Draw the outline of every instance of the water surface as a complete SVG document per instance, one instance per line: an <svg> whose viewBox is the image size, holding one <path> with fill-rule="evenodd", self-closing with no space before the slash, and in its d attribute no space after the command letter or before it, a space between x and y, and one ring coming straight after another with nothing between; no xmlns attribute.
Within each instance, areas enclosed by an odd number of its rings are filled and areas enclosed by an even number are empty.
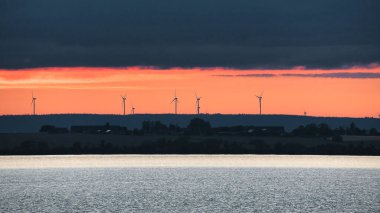
<svg viewBox="0 0 380 213"><path fill-rule="evenodd" d="M278 212L380 212L380 171L377 157L347 157L338 158L327 156L187 156L144 156L125 156L75 156L10 156L0 158L0 212L94 212L98 211L131 212L251 212L259 211ZM264 165L258 165L266 159L270 160ZM106 161L107 163L95 164L99 161ZM270 167L274 163L280 163L275 167ZM320 160L325 163L315 164ZM29 168L32 163L39 163ZM313 163L308 168L307 163ZM16 163L10 164L11 159ZM366 166L359 169L359 165ZM86 168L86 163L91 163ZM356 160L356 164L351 163Z"/></svg>

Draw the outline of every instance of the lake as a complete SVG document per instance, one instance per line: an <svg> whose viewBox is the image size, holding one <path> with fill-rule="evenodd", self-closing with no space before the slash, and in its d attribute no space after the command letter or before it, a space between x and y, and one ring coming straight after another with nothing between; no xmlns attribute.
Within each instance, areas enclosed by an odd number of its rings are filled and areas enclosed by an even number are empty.
<svg viewBox="0 0 380 213"><path fill-rule="evenodd" d="M250 212L256 211L283 212L380 212L380 157L316 156L237 155L114 155L85 155L81 156L0 156L0 212L60 212L64 211L75 212L89 211L140 212Z"/></svg>

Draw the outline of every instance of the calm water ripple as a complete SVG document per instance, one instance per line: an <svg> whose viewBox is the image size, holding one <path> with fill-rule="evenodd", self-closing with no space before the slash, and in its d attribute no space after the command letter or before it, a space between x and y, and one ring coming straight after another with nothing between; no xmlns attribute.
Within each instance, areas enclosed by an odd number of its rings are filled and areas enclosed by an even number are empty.
<svg viewBox="0 0 380 213"><path fill-rule="evenodd" d="M380 212L380 170L376 169L288 168L64 168L54 169L0 169L0 212L7 212L143 212L264 212Z"/></svg>

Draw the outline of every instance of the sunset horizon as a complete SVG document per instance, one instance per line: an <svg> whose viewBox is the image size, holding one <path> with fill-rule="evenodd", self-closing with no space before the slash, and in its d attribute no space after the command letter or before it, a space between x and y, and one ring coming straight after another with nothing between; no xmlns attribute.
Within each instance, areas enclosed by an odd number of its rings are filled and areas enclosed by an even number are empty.
<svg viewBox="0 0 380 213"><path fill-rule="evenodd" d="M160 114L173 113L174 107L171 103L175 90L179 99L178 108L178 114L196 114L195 93L202 97L200 104L200 112L212 114L259 114L259 106L256 96L263 92L263 114L275 114L302 115L306 112L306 116L341 117L375 117L379 115L378 108L380 101L377 97L380 89L380 66L376 63L366 66L356 66L348 68L332 69L310 69L300 66L289 69L239 69L218 67L210 68L177 68L135 67L54 67L19 69L15 71L0 69L0 96L3 103L0 107L0 115L32 114L31 95L36 96L36 114L122 114L121 95L126 95L126 112L130 113L132 103L136 108L136 114Z"/></svg>
<svg viewBox="0 0 380 213"><path fill-rule="evenodd" d="M380 113L380 33L377 20L379 4L376 0L368 0L361 4L354 0L347 0L344 5L338 0L325 0L308 3L291 0L287 2L272 0L265 2L238 0L234 2L222 0L217 4L212 0L189 2L177 2L167 1L153 2L149 0L133 1L114 1L106 3L102 0L90 1L86 4L71 0L60 2L44 0L34 3L21 0L1 2L0 12L0 115L32 114L32 92L35 97L36 114L82 113L107 114L119 114L123 113L121 96L126 95L126 113L130 112L133 103L136 113L174 113L174 104L170 104L176 89L178 97L178 113L191 114L197 112L195 94L201 96L199 113L246 114L259 114L258 94L264 93L262 99L262 113L336 117L378 117Z"/></svg>

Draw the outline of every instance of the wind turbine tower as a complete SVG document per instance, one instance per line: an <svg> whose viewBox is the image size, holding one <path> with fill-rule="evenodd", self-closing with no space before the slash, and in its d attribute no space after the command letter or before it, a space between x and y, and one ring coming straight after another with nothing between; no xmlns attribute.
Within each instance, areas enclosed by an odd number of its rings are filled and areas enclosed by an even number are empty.
<svg viewBox="0 0 380 213"><path fill-rule="evenodd" d="M36 105L36 99L37 99L32 92L32 100L31 104L33 105L33 115L37 114L35 113Z"/></svg>
<svg viewBox="0 0 380 213"><path fill-rule="evenodd" d="M198 97L196 93L196 108L198 116L200 113L200 101L201 97Z"/></svg>
<svg viewBox="0 0 380 213"><path fill-rule="evenodd" d="M132 104L131 111L132 116L134 113L135 115L135 108Z"/></svg>
<svg viewBox="0 0 380 213"><path fill-rule="evenodd" d="M261 116L262 112L262 102L263 92L259 95L261 96L256 95L257 99L258 97L259 105L259 113Z"/></svg>
<svg viewBox="0 0 380 213"><path fill-rule="evenodd" d="M176 96L176 92L175 90L174 97L171 103L173 103L174 101L175 107L175 114L177 114L177 109L178 97Z"/></svg>
<svg viewBox="0 0 380 213"><path fill-rule="evenodd" d="M125 115L125 111L126 101L126 95L122 96L121 95L123 106L123 115Z"/></svg>

